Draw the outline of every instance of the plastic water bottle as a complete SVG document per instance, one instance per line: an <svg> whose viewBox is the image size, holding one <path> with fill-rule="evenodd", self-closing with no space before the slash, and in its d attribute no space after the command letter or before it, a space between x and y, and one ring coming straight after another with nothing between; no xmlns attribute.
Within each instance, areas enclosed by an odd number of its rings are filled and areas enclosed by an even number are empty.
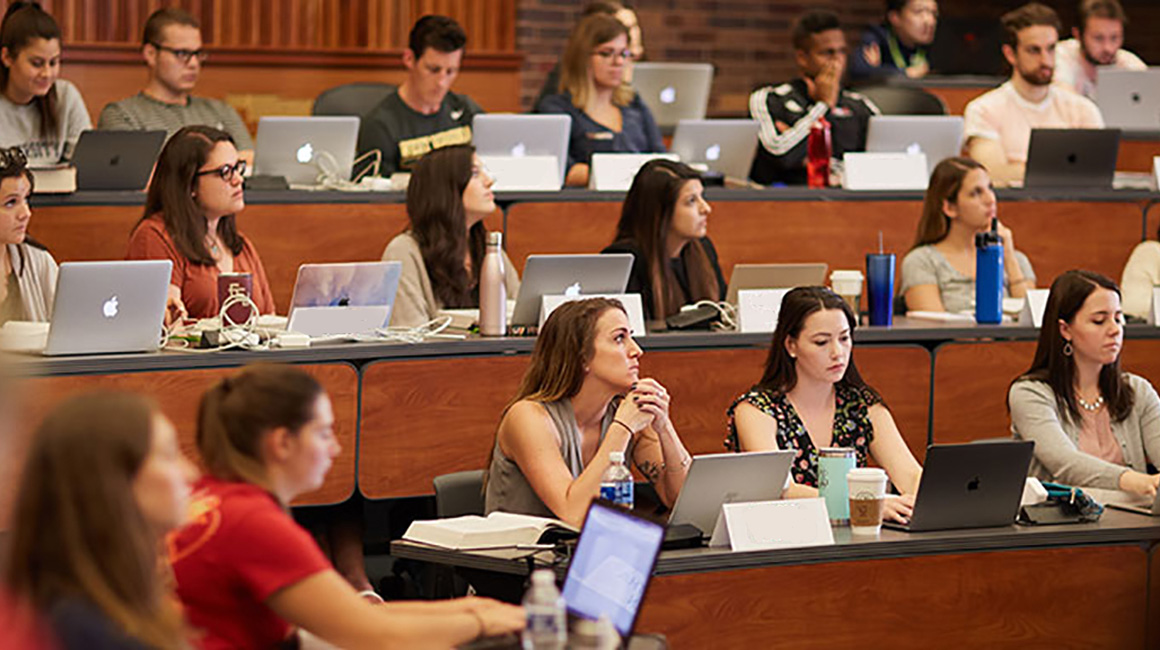
<svg viewBox="0 0 1160 650"><path fill-rule="evenodd" d="M807 142L807 179L809 188L824 188L829 186L830 169L832 154L831 124L823 117L812 123Z"/></svg>
<svg viewBox="0 0 1160 650"><path fill-rule="evenodd" d="M1003 283L1004 273L1003 257L1004 253L1001 237L997 230L997 220L992 220L991 230L976 234L975 240L976 248L976 322L982 324L999 324L1002 319Z"/></svg>
<svg viewBox="0 0 1160 650"><path fill-rule="evenodd" d="M632 510L634 503L634 483L632 475L625 463L624 451L614 451L609 454L611 463L604 473L602 478L600 490L600 497L626 509Z"/></svg>
<svg viewBox="0 0 1160 650"><path fill-rule="evenodd" d="M526 593L522 603L526 613L526 626L522 634L522 649L527 650L565 650L568 636L565 603L556 586L554 573L549 569L538 569L532 574L531 585Z"/></svg>
<svg viewBox="0 0 1160 650"><path fill-rule="evenodd" d="M505 272L502 251L502 232L489 232L485 256L480 270L479 283L480 312L479 323L480 333L485 336L502 336L506 334L507 324Z"/></svg>

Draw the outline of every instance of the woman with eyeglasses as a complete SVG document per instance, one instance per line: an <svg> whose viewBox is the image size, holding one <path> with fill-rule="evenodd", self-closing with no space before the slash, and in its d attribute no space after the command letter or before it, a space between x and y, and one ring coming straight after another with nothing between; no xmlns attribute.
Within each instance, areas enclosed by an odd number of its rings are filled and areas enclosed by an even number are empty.
<svg viewBox="0 0 1160 650"><path fill-rule="evenodd" d="M160 155L148 191L144 214L130 237L126 259L170 259L173 263L166 322L185 317L198 318L216 317L219 313L218 278L220 273L250 273L252 281L251 297L261 314L274 313L275 307L265 270L254 246L237 228L236 216L244 207L243 177L246 167L230 135L223 131L205 126L189 126L181 129L167 142Z"/></svg>
<svg viewBox="0 0 1160 650"><path fill-rule="evenodd" d="M559 93L545 97L536 108L536 112L566 114L573 118L568 157L567 185L582 186L588 184L589 164L593 153L641 153L664 152L665 148L660 131L651 113L639 96L625 81L626 70L633 58L629 45L629 29L621 22L608 14L595 14L583 19L574 30L569 40L562 60Z"/></svg>
<svg viewBox="0 0 1160 650"><path fill-rule="evenodd" d="M33 177L27 166L27 159L18 147L0 150L0 325L10 320L47 321L51 319L58 267L51 254L26 234L31 216L29 198L33 190Z"/></svg>
<svg viewBox="0 0 1160 650"><path fill-rule="evenodd" d="M32 165L52 165L69 159L81 132L91 128L91 121L83 99L77 88L69 82L59 78L61 54L61 31L56 21L35 2L12 2L8 6L0 27L0 147L20 146Z"/></svg>

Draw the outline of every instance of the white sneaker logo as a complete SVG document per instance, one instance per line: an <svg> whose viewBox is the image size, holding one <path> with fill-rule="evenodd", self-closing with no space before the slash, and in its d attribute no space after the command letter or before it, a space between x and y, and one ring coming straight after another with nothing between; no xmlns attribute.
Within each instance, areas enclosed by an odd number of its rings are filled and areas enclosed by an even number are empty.
<svg viewBox="0 0 1160 650"><path fill-rule="evenodd" d="M459 110L450 112L450 116L452 120L458 120L464 113L464 109Z"/></svg>

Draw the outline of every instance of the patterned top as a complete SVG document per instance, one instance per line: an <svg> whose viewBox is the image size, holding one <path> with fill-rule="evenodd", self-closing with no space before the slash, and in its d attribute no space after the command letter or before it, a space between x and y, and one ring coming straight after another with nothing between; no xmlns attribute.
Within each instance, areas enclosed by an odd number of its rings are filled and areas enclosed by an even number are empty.
<svg viewBox="0 0 1160 650"><path fill-rule="evenodd" d="M779 449L796 451L796 457L791 469L794 482L813 487L818 485L818 451L794 408L784 393L755 386L735 400L728 410L729 433L725 441L726 449L741 451L734 418L735 409L743 400L775 419L777 424L776 443ZM832 447L855 448L857 466L866 467L873 430L869 415L869 407L882 401L869 389L837 384L836 389Z"/></svg>

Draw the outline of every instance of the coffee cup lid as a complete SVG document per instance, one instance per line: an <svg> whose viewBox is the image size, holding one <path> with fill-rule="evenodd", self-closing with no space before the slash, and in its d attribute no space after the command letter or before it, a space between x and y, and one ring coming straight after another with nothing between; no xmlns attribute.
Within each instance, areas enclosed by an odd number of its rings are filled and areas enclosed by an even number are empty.
<svg viewBox="0 0 1160 650"><path fill-rule="evenodd" d="M847 474L847 479L876 480L884 480L888 477L884 469L864 467L850 469Z"/></svg>

